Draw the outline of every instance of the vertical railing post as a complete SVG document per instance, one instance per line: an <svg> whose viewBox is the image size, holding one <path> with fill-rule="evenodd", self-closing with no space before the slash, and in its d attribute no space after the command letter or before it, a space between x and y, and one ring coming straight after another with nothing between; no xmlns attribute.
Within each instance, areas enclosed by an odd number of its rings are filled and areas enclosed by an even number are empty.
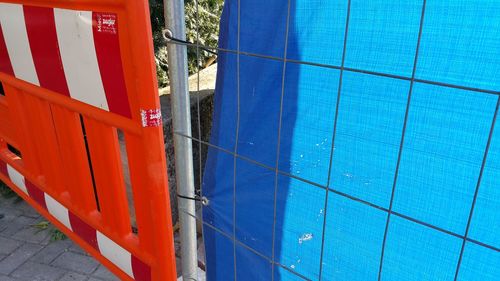
<svg viewBox="0 0 500 281"><path fill-rule="evenodd" d="M182 196L195 198L192 147L192 140L186 136L191 136L191 124L190 101L188 83L187 52L187 48L185 45L173 44L167 44L169 76L174 134L173 133L174 143L176 178L177 192ZM191 280L197 280L197 243L195 211L195 201L178 197L178 202L180 229L182 273L184 281ZM186 34L185 25L184 0L164 0L164 8L165 22L167 30L173 38L185 40Z"/></svg>

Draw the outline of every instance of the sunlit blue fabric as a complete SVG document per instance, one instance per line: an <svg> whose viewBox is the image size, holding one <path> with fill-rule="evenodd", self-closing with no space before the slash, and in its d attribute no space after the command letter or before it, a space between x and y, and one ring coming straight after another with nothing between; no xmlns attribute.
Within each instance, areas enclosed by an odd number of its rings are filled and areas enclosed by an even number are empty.
<svg viewBox="0 0 500 281"><path fill-rule="evenodd" d="M323 264L323 280L376 280L378 275L382 245L387 214L382 211L344 197L330 192L328 199L328 208L335 211L327 212L327 219L326 223L328 226L325 232L325 244Z"/></svg>
<svg viewBox="0 0 500 281"><path fill-rule="evenodd" d="M347 1L341 0L297 0L291 2L291 10L295 12L290 14L290 20L288 44L287 55L289 59L337 66L341 66L345 32L345 26L347 11ZM318 53L318 46L321 46L322 51ZM323 22L329 22L325 26Z"/></svg>
<svg viewBox="0 0 500 281"><path fill-rule="evenodd" d="M275 259L281 264L300 274L307 276L314 279L319 276L319 266L321 255L318 251L321 247L322 242L321 239L323 231L324 213L325 199L326 191L315 186L284 176L278 176L277 205L276 224L275 229L278 239L275 243Z"/></svg>
<svg viewBox="0 0 500 281"><path fill-rule="evenodd" d="M500 164L500 126L496 125L491 142L491 144L485 165L480 187L477 198L476 204L474 210L470 228L469 237L500 249L500 190L499 186Z"/></svg>
<svg viewBox="0 0 500 281"><path fill-rule="evenodd" d="M500 256L500 252L480 246L476 244L467 242L465 246L465 251L464 251L462 264L460 268L457 280L464 281L472 281L495 280L500 276Z"/></svg>
<svg viewBox="0 0 500 281"><path fill-rule="evenodd" d="M482 163L495 108L497 97L492 95L472 92L438 86L416 83L413 90L412 99L408 117L404 147L401 158L398 181L396 186L394 202L394 210L417 219L461 235L465 234L465 230Z"/></svg>
<svg viewBox="0 0 500 281"><path fill-rule="evenodd" d="M352 195L356 197L385 208L389 207L395 171L401 139L410 81L344 71L336 134L330 185L335 189Z"/></svg>
<svg viewBox="0 0 500 281"><path fill-rule="evenodd" d="M391 1L383 0L353 0L351 6L351 16L349 22L348 36L346 50L346 56L345 67L360 69L403 76L411 76L413 65L419 30L419 26L422 8L422 0Z"/></svg>
<svg viewBox="0 0 500 281"><path fill-rule="evenodd" d="M273 280L383 281L461 280L498 281L500 273L500 129L498 124L494 127L500 91L500 6L496 0L388 0L277 0L226 0L221 22L220 47L228 50L219 50L213 121L202 191L211 203L203 207L204 230L208 281L238 280L243 281Z"/></svg>
<svg viewBox="0 0 500 281"><path fill-rule="evenodd" d="M384 262L382 269L382 280L389 280L393 281L400 280L453 280L461 248L462 240L431 228L397 217L393 217L390 222L388 235L386 243Z"/></svg>
<svg viewBox="0 0 500 281"><path fill-rule="evenodd" d="M498 34L500 27L500 18L498 14L500 10L498 0L441 0L439 1L428 1L427 5L421 42L420 53L417 70L417 78L476 88L480 88L499 91L500 87L500 78L498 74L500 70L500 38Z"/></svg>

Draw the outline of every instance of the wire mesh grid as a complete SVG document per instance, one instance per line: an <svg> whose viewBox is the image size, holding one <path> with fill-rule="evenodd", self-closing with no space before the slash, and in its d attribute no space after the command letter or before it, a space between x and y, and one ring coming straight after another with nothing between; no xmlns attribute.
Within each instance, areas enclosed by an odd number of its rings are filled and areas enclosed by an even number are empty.
<svg viewBox="0 0 500 281"><path fill-rule="evenodd" d="M243 0L226 1L225 5L237 4L237 44L235 48L224 48L200 44L199 29L199 3L196 2L197 25L196 23L197 43L180 43L196 49L197 59L197 93L196 103L197 137L174 132L176 134L191 139L200 156L196 164L199 176L197 184L201 196L205 196L203 178L205 170L203 166L202 155L209 150L217 151L232 159L232 203L227 203L224 207L230 209L231 222L226 222L229 227L219 227L210 221L204 220L203 215L188 214L201 222L205 229L209 229L231 241L234 280L239 280L238 269L242 264L237 259L239 248L246 250L266 261L270 266L270 280L280 275L274 272L279 271L282 276L290 276L275 279L285 280L295 278L299 280L331 280L326 275L331 268L324 269L325 259L331 259L332 249L326 248L326 237L335 236L335 229L328 225L330 216L341 216L343 209L338 206L331 210L331 202L341 206L347 202L352 202L376 210L377 215L370 214L365 217L378 217L383 230L377 243L381 246L374 252L378 263L376 279L383 280L385 263L394 263L394 256L386 262L386 250L389 237L396 234L396 225L407 226L408 222L442 234L460 239L458 259L454 266L454 280L458 280L466 244L471 243L498 253L500 248L492 243L488 243L469 237L469 231L492 139L499 106L499 92L493 89L430 80L416 77L417 67L426 12L426 0L422 1L418 22L418 33L415 51L412 55L412 68L411 75L404 75L387 72L379 72L366 68L345 67L345 63L349 37L352 0L346 1L345 26L341 59L338 65L289 58L288 53L292 0L286 2L286 23L282 56L248 52L240 49L242 6ZM417 84L441 87L452 90L489 95L495 100L495 105L488 120L486 144L481 153L481 158L470 207L467 211L467 221L464 233L436 223L430 223L428 219L393 210L395 195L400 185L398 183L408 127L409 113L414 102L413 97ZM344 92L343 83L350 83L351 76L367 76L407 83L407 91L400 102L405 110L399 113L400 132L391 151L396 153L390 187L389 202L383 202L356 194L336 187L332 175L335 164L336 138L343 133L337 124L342 115L338 110L342 105ZM290 155L280 155L280 144L290 135L282 136L284 111L287 101L285 96L287 80L286 74L300 67L322 68L326 75L332 75L328 71L336 71L338 86L332 99L327 101L319 99L312 102L311 107L319 107L326 103L333 105L329 119L332 124L331 137L327 142L326 157L328 163L325 168L326 178L318 180L296 173L293 169L280 166L280 162L289 160ZM280 75L278 106L273 108L277 113L276 135L274 162L261 159L256 155L242 154L237 147L241 143L240 118L245 106L242 100L240 89L249 85L241 83L242 66L248 58L275 63ZM217 53L235 57L236 108L234 142L234 147L223 147L203 138L202 134L200 108L200 52L204 50L210 50ZM317 249L305 255L318 267L317 274L308 274L295 269L287 259L278 257L276 251L276 243L283 243L277 232L277 219L284 219L278 206L284 199L279 196L283 191L280 186L280 179L298 183L305 200L320 202L321 209L319 233L321 237L315 247L319 247L319 257L313 258ZM272 202L272 213L267 214L272 218L272 234L267 236L272 244L270 252L257 244L249 242L238 237L238 207L242 200L263 200L263 197L237 198L239 192L238 166L253 165L254 183L245 183L258 185L260 179L269 178L273 183L274 189L271 194ZM298 221L312 219L316 214L300 205L291 205L283 208L303 208L295 213ZM317 126L306 124L304 129L299 132L314 134L314 130L322 130ZM298 239L310 239L307 234ZM255 36L254 40L267 40ZM364 159L366 165L374 164ZM253 267L253 263L242 266ZM259 130L259 126L255 124L255 130ZM365 253L368 257L374 253ZM321 91L321 86L314 90ZM347 179L353 175L346 174ZM423 230L419 228L415 233ZM360 247L360 251L366 250Z"/></svg>

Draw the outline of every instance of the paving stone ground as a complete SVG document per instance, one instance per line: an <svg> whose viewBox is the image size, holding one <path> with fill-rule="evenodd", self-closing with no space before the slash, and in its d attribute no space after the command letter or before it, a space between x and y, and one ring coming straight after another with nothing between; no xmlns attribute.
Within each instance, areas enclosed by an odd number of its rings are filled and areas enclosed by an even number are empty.
<svg viewBox="0 0 500 281"><path fill-rule="evenodd" d="M13 198L7 199L0 196L0 281L97 281L120 280L111 273L69 239L55 241L51 241L51 228L41 229L33 226L46 220L24 201Z"/></svg>

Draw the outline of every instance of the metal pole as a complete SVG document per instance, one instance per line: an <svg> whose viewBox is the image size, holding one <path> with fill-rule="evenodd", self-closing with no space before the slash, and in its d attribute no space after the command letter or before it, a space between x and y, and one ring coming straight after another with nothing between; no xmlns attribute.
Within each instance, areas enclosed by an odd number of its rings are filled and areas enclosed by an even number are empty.
<svg viewBox="0 0 500 281"><path fill-rule="evenodd" d="M181 195L192 198L195 197L194 186L194 176L192 152L192 143L191 139L183 136L191 136L191 124L190 101L188 85L187 50L186 46L177 44L168 44L167 47L171 102L172 107L173 127L173 131L181 134L173 134L174 142L176 176L177 192ZM180 229L181 249L182 275L184 281L191 280L197 280L197 242L195 213L195 201L182 198L178 198L178 202ZM185 25L184 0L164 0L164 10L165 22L167 30L171 32L172 37L185 40Z"/></svg>

